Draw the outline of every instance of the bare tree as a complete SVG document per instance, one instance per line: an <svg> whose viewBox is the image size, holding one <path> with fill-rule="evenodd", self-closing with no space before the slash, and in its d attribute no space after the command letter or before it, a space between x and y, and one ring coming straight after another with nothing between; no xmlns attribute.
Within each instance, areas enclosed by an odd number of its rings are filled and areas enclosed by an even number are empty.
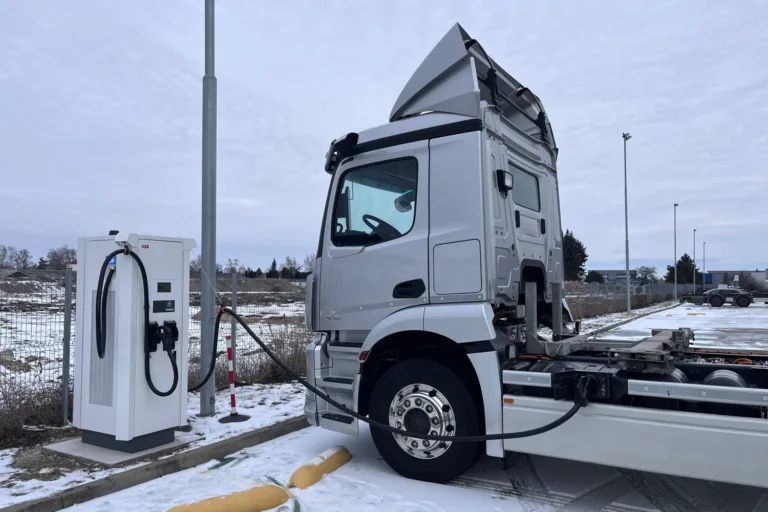
<svg viewBox="0 0 768 512"><path fill-rule="evenodd" d="M31 254L29 250L25 249L22 249L16 253L15 258L15 263L14 268L21 270L28 269L34 266L34 262Z"/></svg>
<svg viewBox="0 0 768 512"><path fill-rule="evenodd" d="M15 268L15 263L17 251L15 247L10 246L0 245L0 268L7 269L11 269Z"/></svg>
<svg viewBox="0 0 768 512"><path fill-rule="evenodd" d="M306 254L303 265L303 270L305 273L309 273L313 272L315 260L315 254Z"/></svg>
<svg viewBox="0 0 768 512"><path fill-rule="evenodd" d="M236 273L238 271L238 267L240 267L240 264L239 259L236 259L228 258L226 266L226 272L230 274Z"/></svg>
<svg viewBox="0 0 768 512"><path fill-rule="evenodd" d="M199 255L198 256L190 260L190 271L194 273L198 273L201 271L202 267L202 257L203 256Z"/></svg>
<svg viewBox="0 0 768 512"><path fill-rule="evenodd" d="M49 250L47 256L50 268L54 270L62 270L66 269L68 265L76 263L77 259L76 249L68 247L66 244L58 248Z"/></svg>

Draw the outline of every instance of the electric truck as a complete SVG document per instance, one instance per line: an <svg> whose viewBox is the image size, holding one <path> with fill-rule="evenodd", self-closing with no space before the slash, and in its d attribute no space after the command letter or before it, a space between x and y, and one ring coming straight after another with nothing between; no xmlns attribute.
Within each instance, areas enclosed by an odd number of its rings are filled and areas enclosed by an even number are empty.
<svg viewBox="0 0 768 512"><path fill-rule="evenodd" d="M307 348L306 381L324 397L308 389L304 410L310 425L358 436L362 417L398 430L371 428L372 438L383 459L398 473L414 479L442 482L461 476L483 453L503 460L506 452L521 452L718 481L766 486L768 458L742 456L768 447L768 368L765 354L695 349L690 329L654 329L641 341L597 339L581 334L562 297L563 249L557 166L558 151L551 123L538 97L491 59L479 42L456 23L428 55L403 88L385 125L343 135L331 143L324 166L330 178L314 268L306 287L306 325L314 334ZM552 342L536 335L541 324L553 327ZM570 415L574 401L582 408Z"/></svg>

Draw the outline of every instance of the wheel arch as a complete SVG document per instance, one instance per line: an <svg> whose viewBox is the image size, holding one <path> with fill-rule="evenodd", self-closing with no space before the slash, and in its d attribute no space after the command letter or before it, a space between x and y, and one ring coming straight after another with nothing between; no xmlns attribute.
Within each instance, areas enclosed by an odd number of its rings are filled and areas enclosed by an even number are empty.
<svg viewBox="0 0 768 512"><path fill-rule="evenodd" d="M409 359L426 358L443 364L465 379L472 394L476 398L480 417L484 418L485 406L479 378L470 358L469 354L482 348L485 343L490 347L490 342L459 343L439 333L421 330L407 330L390 334L377 341L368 351L365 360L361 365L358 398L358 411L362 414L369 414L367 409L370 396L377 379L396 363Z"/></svg>

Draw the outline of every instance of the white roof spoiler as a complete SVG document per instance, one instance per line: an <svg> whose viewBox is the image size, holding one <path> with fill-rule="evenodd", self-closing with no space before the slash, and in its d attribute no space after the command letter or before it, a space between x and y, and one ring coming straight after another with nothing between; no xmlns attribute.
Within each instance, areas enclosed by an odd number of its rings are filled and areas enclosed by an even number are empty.
<svg viewBox="0 0 768 512"><path fill-rule="evenodd" d="M488 56L480 44L456 23L427 56L411 77L397 99L390 113L390 122L427 112L443 112L481 118L481 100L499 108L504 117L530 135L549 145L555 151L554 139L549 122L538 98L530 90L523 86Z"/></svg>

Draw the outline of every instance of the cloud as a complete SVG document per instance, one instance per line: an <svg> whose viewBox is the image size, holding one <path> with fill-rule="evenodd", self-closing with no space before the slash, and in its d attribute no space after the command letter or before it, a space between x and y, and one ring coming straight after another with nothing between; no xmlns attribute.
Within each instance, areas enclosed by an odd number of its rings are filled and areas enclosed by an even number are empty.
<svg viewBox="0 0 768 512"><path fill-rule="evenodd" d="M350 3L300 1L280 4L235 0L217 3L216 19L218 96L218 254L256 266L283 259L285 250L300 259L315 248L329 179L322 169L328 142L341 134L384 123L399 91L430 49L456 20L480 40L494 59L540 96L552 120L558 145L563 225L583 240L592 258L606 266L623 266L624 227L622 131L633 133L628 145L629 218L632 259L672 257L672 204L678 201L678 250L692 252L692 229L715 250L723 267L763 267L768 245L759 221L768 214L763 181L767 158L768 70L763 62L768 51L763 24L768 8L761 2L715 3L575 4L564 1L530 4L503 1ZM0 29L0 112L0 145L0 243L29 246L38 255L61 241L116 229L200 238L203 3L180 0L113 0L109 2L28 0L4 3Z"/></svg>

